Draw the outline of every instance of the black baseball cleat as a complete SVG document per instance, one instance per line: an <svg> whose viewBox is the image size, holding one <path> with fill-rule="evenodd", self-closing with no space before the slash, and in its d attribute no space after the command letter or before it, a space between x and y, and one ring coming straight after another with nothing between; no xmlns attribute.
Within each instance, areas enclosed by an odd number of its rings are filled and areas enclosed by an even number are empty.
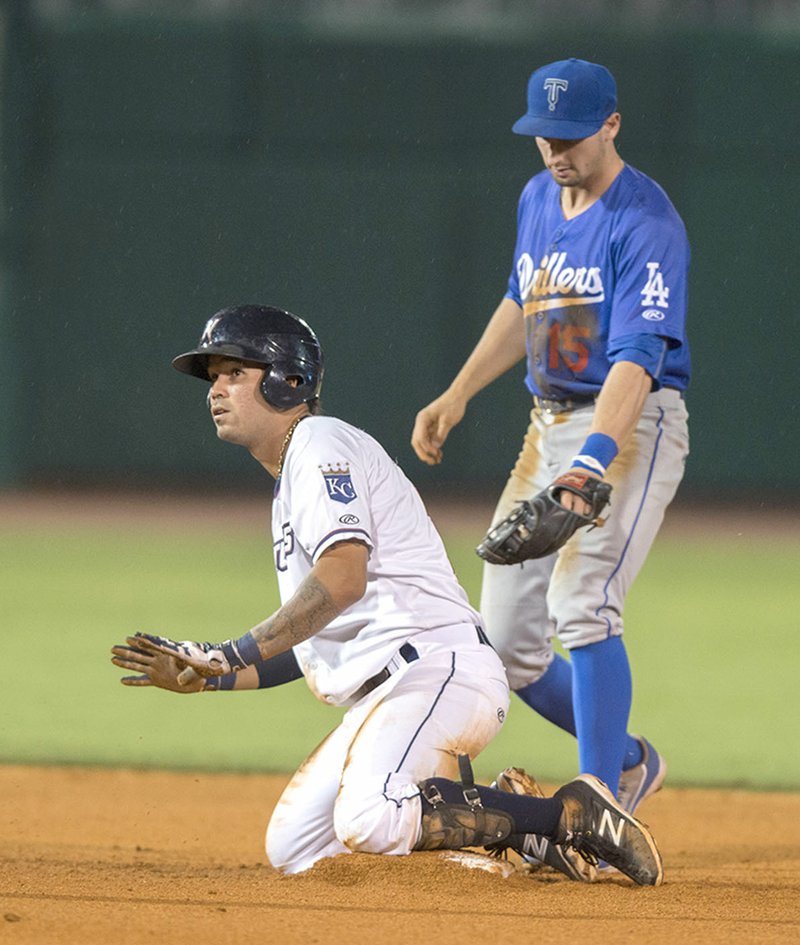
<svg viewBox="0 0 800 945"><path fill-rule="evenodd" d="M581 857L593 868L601 861L614 867L639 885L658 886L663 880L663 863L655 842L647 827L620 806L604 783L592 775L584 774L559 789L553 796L562 802L563 808L556 835L549 841L550 849L560 847L563 854L572 850L580 857L564 856L561 863L549 863L579 881L593 881L594 871L581 875L576 865ZM546 848L541 843L542 838L530 834L512 833L504 839L491 844L493 850L512 849L525 859L533 857L542 860Z"/></svg>
<svg viewBox="0 0 800 945"><path fill-rule="evenodd" d="M601 780L591 775L583 774L557 791L554 796L562 801L564 809L559 825L559 835L554 839L562 846L572 848L593 865L602 860L616 868L639 885L658 886L663 880L663 863L654 839L646 826L622 808Z"/></svg>

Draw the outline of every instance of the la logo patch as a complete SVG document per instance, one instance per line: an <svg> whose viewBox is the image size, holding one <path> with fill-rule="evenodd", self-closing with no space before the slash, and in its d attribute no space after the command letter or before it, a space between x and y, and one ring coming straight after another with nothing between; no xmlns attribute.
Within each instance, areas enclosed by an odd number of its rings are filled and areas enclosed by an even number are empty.
<svg viewBox="0 0 800 945"><path fill-rule="evenodd" d="M345 465L332 465L327 468L320 466L329 499L346 505L358 497L352 482L349 466Z"/></svg>
<svg viewBox="0 0 800 945"><path fill-rule="evenodd" d="M668 308L670 291L669 287L665 285L663 274L660 270L660 263L656 261L651 261L646 264L648 272L646 284L640 293L643 298L641 305L648 308L654 306L661 308ZM644 317L648 318L648 313L644 313Z"/></svg>

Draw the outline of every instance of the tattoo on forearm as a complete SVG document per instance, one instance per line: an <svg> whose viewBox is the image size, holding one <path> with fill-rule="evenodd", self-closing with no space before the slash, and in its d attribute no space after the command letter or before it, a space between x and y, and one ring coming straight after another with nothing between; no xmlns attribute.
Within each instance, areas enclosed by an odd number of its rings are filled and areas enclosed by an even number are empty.
<svg viewBox="0 0 800 945"><path fill-rule="evenodd" d="M323 628L340 613L328 589L313 575L309 575L301 584L290 600L273 615L254 627L251 631L263 658L267 659L309 638Z"/></svg>

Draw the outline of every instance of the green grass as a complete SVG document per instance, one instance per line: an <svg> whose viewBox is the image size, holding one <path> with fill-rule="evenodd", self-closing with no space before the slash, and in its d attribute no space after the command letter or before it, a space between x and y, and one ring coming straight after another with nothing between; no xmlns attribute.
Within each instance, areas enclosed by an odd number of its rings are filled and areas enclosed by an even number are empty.
<svg viewBox="0 0 800 945"><path fill-rule="evenodd" d="M141 527L122 531L4 532L0 557L5 671L0 729L0 761L249 770L291 771L337 722L343 712L318 703L301 681L276 689L250 693L185 695L121 687L121 672L109 662L109 646L140 628L180 638L217 639L239 634L278 605L268 541L240 530L152 534ZM671 784L736 785L800 789L800 755L795 748L799 722L797 581L800 540L773 545L705 539L669 540L660 538L630 596L626 616L626 639L635 677L631 730L646 733L669 759ZM562 781L575 773L575 742L514 700L505 729L475 765L482 778L509 764L524 765L545 780ZM475 603L479 594L480 564L469 542L450 537L447 543L455 567Z"/></svg>

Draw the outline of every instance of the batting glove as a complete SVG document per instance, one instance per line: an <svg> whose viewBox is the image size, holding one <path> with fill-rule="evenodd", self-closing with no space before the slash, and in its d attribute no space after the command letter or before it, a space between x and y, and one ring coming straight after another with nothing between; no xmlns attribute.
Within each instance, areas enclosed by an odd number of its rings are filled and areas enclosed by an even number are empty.
<svg viewBox="0 0 800 945"><path fill-rule="evenodd" d="M128 637L128 645L117 645L112 648L112 663L121 668L139 674L122 677L120 681L124 686L141 687L155 687L181 693L193 693L208 688L218 688L220 677L214 677L204 680L175 657L154 649L144 649L134 637Z"/></svg>
<svg viewBox="0 0 800 945"><path fill-rule="evenodd" d="M138 632L130 640L135 640L137 646L172 656L183 662L200 676L205 678L224 675L241 670L247 665L234 642L230 640L217 644L205 642L201 643L190 641L175 641L161 636Z"/></svg>

